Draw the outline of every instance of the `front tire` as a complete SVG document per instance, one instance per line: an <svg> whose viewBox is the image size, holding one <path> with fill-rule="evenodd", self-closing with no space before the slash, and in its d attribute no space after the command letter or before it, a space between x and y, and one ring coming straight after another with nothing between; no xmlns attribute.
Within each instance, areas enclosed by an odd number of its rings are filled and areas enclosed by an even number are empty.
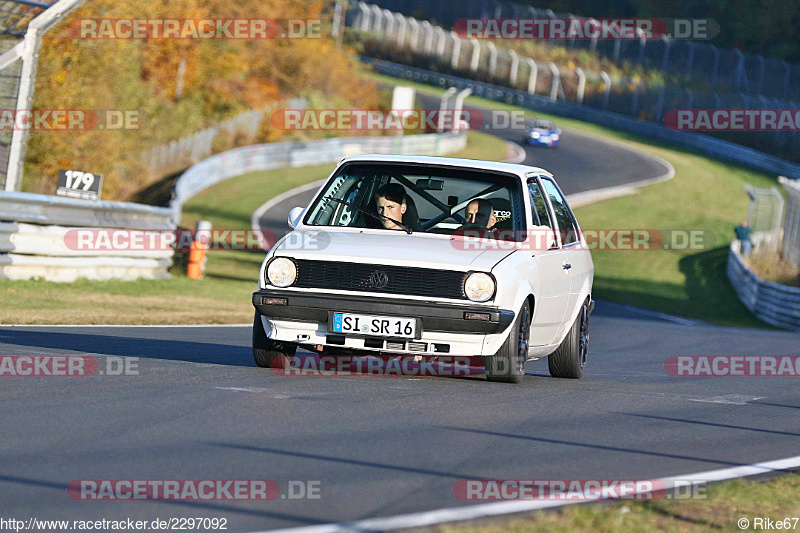
<svg viewBox="0 0 800 533"><path fill-rule="evenodd" d="M269 339L264 331L260 313L256 310L253 324L252 341L253 355L256 365L263 368L277 368L284 369L288 368L296 351L296 345L288 343L283 343Z"/></svg>
<svg viewBox="0 0 800 533"><path fill-rule="evenodd" d="M523 305L507 339L495 356L484 358L487 381L510 383L520 383L524 376L524 367L527 360L531 316L529 303L526 301Z"/></svg>
<svg viewBox="0 0 800 533"><path fill-rule="evenodd" d="M587 299L582 306L579 313L565 338L556 350L548 356L548 366L551 376L559 378L565 378L580 379L587 361L589 334L589 303Z"/></svg>

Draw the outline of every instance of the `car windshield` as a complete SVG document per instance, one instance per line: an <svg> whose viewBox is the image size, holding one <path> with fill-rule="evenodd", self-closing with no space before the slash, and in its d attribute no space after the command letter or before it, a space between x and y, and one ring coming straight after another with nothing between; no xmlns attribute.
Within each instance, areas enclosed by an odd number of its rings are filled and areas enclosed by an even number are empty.
<svg viewBox="0 0 800 533"><path fill-rule="evenodd" d="M555 129L555 124L549 121L536 121L533 123L533 127L541 129Z"/></svg>
<svg viewBox="0 0 800 533"><path fill-rule="evenodd" d="M324 189L311 206L304 224L315 226L355 227L430 233L450 235L458 229L493 228L498 230L519 229L523 226L519 179L514 175L460 168L354 162L343 166L326 184Z"/></svg>

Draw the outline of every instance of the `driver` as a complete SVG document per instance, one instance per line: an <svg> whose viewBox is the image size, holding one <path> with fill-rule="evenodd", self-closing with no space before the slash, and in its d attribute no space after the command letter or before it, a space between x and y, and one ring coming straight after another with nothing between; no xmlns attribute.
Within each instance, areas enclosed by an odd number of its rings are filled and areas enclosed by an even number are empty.
<svg viewBox="0 0 800 533"><path fill-rule="evenodd" d="M376 191L376 206L379 217L388 217L402 223L402 219L407 209L407 197L405 189L402 185L395 183L390 183L382 186ZM390 220L383 218L382 222L384 229L398 230L402 230L402 228Z"/></svg>
<svg viewBox="0 0 800 533"><path fill-rule="evenodd" d="M467 205L465 213L466 222L465 226L470 225L470 227L483 229L484 228L489 229L493 228L497 221L492 204L487 199L475 199Z"/></svg>

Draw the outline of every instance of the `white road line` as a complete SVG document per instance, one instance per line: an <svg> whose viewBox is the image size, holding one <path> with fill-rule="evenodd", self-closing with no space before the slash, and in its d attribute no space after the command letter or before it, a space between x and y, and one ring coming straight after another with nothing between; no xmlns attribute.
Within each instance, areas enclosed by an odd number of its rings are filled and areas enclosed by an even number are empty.
<svg viewBox="0 0 800 533"><path fill-rule="evenodd" d="M254 232L258 232L262 229L259 223L260 218L271 208L288 198L306 191L319 188L326 180L319 180L317 181L300 186L280 194L267 201L256 209L251 216L251 228Z"/></svg>
<svg viewBox="0 0 800 533"><path fill-rule="evenodd" d="M527 157L526 151L524 147L514 142L510 141L506 141L506 145L508 146L509 150L515 152L515 155L503 161L507 163L519 164L523 162Z"/></svg>
<svg viewBox="0 0 800 533"><path fill-rule="evenodd" d="M418 527L427 527L450 522L454 522L526 512L581 503L588 501L600 501L601 499L587 497L580 501L507 501L481 504L457 508L447 508L430 511L363 520L347 523L334 523L285 529L271 530L271 533L327 533L347 531L382 531ZM789 458L716 470L673 476L660 479L666 490L689 486L750 476L800 467L800 455ZM648 490L646 494L651 494L653 490Z"/></svg>
<svg viewBox="0 0 800 533"><path fill-rule="evenodd" d="M214 387L214 389L231 391L242 392L256 392L254 393L270 392L270 389L249 387L245 388L233 387Z"/></svg>

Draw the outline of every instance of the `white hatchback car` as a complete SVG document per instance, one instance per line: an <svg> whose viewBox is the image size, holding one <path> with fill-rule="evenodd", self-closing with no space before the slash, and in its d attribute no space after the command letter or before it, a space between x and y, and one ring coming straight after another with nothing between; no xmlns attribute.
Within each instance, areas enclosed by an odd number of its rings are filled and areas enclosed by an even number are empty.
<svg viewBox="0 0 800 533"><path fill-rule="evenodd" d="M287 364L298 347L318 351L415 356L482 356L489 381L520 382L526 360L549 356L549 371L555 377L580 378L586 363L590 314L594 306L591 296L594 269L592 259L575 218L552 175L543 169L520 165L438 157L367 155L343 159L306 208L294 208L289 217L290 232L269 251L260 269L259 290L254 295L253 353L256 364L265 367Z"/></svg>

